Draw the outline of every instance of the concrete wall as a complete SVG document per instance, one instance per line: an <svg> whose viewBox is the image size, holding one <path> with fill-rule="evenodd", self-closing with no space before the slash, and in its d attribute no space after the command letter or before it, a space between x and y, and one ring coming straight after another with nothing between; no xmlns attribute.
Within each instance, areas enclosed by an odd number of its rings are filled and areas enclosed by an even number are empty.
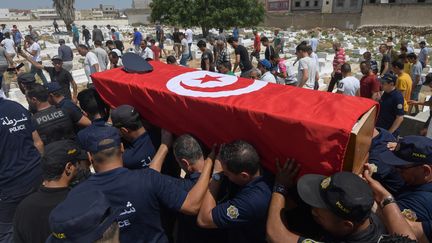
<svg viewBox="0 0 432 243"><path fill-rule="evenodd" d="M432 8L432 4L400 4L396 5L392 4L365 4L363 8L361 19L361 25L379 25L402 26L425 26L432 25L432 16L431 12Z"/></svg>
<svg viewBox="0 0 432 243"><path fill-rule="evenodd" d="M267 13L265 17L264 26L274 27L285 28L292 26L295 28L302 28L306 29L319 27L330 28L334 27L341 29L350 29L350 27L355 28L359 26L361 17L359 13L349 13L329 14L317 12L298 12L294 13L286 13L282 14L278 13Z"/></svg>

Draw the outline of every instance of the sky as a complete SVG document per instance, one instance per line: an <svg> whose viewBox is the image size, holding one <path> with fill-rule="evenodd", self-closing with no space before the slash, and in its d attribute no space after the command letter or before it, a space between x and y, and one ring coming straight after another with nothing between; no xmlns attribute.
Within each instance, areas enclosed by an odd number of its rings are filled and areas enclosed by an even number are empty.
<svg viewBox="0 0 432 243"><path fill-rule="evenodd" d="M10 8L25 9L48 8L52 8L52 0L0 0L0 8ZM79 10L80 9L87 9L99 7L99 4L114 4L117 9L121 9L130 8L132 4L132 0L75 0L75 8Z"/></svg>

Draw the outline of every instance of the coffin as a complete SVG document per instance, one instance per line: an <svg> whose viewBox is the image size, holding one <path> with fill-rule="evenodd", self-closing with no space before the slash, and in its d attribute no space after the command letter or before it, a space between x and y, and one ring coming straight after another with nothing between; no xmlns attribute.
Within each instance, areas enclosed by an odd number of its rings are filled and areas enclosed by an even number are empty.
<svg viewBox="0 0 432 243"><path fill-rule="evenodd" d="M134 106L146 120L178 135L189 133L199 138L206 145L226 143L240 138L251 143L259 152L263 166L270 171L275 171L275 159L295 158L302 166L301 174L314 173L328 175L343 170L359 172L367 157L379 105L372 100L292 87L252 80L165 64L160 62L149 62L155 68L152 73L140 74L128 73L120 69L114 69L92 75L93 83L103 99L112 107L127 104Z"/></svg>

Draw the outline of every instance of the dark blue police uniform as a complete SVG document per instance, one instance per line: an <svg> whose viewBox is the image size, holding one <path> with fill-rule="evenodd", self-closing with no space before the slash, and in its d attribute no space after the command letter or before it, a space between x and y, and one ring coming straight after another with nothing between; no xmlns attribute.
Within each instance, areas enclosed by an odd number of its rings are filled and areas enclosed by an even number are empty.
<svg viewBox="0 0 432 243"><path fill-rule="evenodd" d="M419 186L413 187L414 186L408 187L398 195L396 196L396 200L401 210L402 214L411 219L416 220L420 222L425 221L432 220L432 183L428 183Z"/></svg>
<svg viewBox="0 0 432 243"><path fill-rule="evenodd" d="M0 98L0 194L0 242L7 241L7 237L12 237L12 221L17 205L28 195L38 188L42 178L42 172L40 164L40 155L34 144L32 134L35 130L32 124L30 113L22 106L16 102Z"/></svg>
<svg viewBox="0 0 432 243"><path fill-rule="evenodd" d="M86 191L90 191L94 190L103 192L114 208L121 208L118 223L120 227L120 242L149 243L169 242L161 225L160 209L161 204L172 210L179 211L186 198L188 192L179 187L174 181L159 173L152 169L140 170L129 170L125 168L119 168L101 173L97 173L91 176L85 181L81 183L71 190L70 194Z"/></svg>
<svg viewBox="0 0 432 243"><path fill-rule="evenodd" d="M111 126L102 118L97 119L93 120L91 125L85 128L78 132L77 137L78 142L84 150L87 150L85 142L88 134L89 132L98 127Z"/></svg>
<svg viewBox="0 0 432 243"><path fill-rule="evenodd" d="M389 142L396 142L396 139L391 133L384 129L380 128L376 128L379 133L374 139L373 137L369 153L369 163L377 165L377 171L373 175L374 179L378 180L380 182L393 194L402 188L405 184L399 173L398 173L394 167L385 163L379 158L379 154L388 151L387 144Z"/></svg>
<svg viewBox="0 0 432 243"><path fill-rule="evenodd" d="M380 102L380 111L378 116L378 120L376 126L377 127L383 128L387 130L390 129L393 123L397 116L404 115L404 100L403 96L400 91L396 90L396 89L388 93L386 91L382 96ZM397 129L393 135L397 136L399 132Z"/></svg>
<svg viewBox="0 0 432 243"><path fill-rule="evenodd" d="M68 114L74 123L75 125L81 119L83 115L81 109L70 100L66 98L62 99L57 106L65 110Z"/></svg>
<svg viewBox="0 0 432 243"><path fill-rule="evenodd" d="M266 180L261 176L256 178L240 190L235 196L235 197L223 203L217 205L212 211L212 217L214 222L218 228L228 229L229 242L247 242L251 243L258 242L265 242L265 229L268 209L271 198L271 188Z"/></svg>
<svg viewBox="0 0 432 243"><path fill-rule="evenodd" d="M131 169L139 169L148 167L153 158L155 154L155 149L148 133L146 132L136 139L130 144L127 144L123 156L123 162L125 167Z"/></svg>

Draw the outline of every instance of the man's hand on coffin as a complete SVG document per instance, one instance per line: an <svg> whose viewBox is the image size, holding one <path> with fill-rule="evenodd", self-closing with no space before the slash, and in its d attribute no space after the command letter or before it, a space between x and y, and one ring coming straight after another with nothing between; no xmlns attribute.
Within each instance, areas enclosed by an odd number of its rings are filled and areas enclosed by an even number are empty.
<svg viewBox="0 0 432 243"><path fill-rule="evenodd" d="M173 138L172 133L164 129L161 129L161 143L166 145L169 149L171 147L173 140Z"/></svg>
<svg viewBox="0 0 432 243"><path fill-rule="evenodd" d="M219 150L217 156L215 156L215 160L213 170L213 174L223 173L221 172L223 172L223 168L221 164L220 157L220 151L221 151L223 146L225 145L223 144L222 143L219 147Z"/></svg>
<svg viewBox="0 0 432 243"><path fill-rule="evenodd" d="M370 176L373 174L373 168L370 164L366 163L364 166L363 178L364 178L371 188L373 192L375 201L378 203L382 202L384 199L392 196L390 192L389 192L377 181Z"/></svg>
<svg viewBox="0 0 432 243"><path fill-rule="evenodd" d="M387 148L391 151L395 151L397 149L398 143L396 142L390 142L387 144Z"/></svg>
<svg viewBox="0 0 432 243"><path fill-rule="evenodd" d="M287 159L287 160L282 166L281 164L279 160L280 159L276 159L276 166L277 172L276 176L275 183L285 187L287 189L292 187L296 185L295 180L296 179L301 167L294 159Z"/></svg>

